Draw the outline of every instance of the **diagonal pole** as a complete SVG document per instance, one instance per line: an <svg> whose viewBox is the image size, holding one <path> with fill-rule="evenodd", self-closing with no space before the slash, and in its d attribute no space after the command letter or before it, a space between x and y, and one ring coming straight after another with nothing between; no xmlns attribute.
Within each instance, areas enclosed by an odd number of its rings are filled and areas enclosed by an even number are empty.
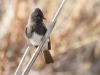
<svg viewBox="0 0 100 75"><path fill-rule="evenodd" d="M28 64L22 74L23 75L28 75L28 73L30 70L38 55L41 51L41 49L43 46L46 40L50 34L56 22L56 20L62 8L62 7L64 4L66 0L63 0L59 8L52 21L46 33L43 37L43 41L42 39L41 41L35 52L31 58Z"/></svg>

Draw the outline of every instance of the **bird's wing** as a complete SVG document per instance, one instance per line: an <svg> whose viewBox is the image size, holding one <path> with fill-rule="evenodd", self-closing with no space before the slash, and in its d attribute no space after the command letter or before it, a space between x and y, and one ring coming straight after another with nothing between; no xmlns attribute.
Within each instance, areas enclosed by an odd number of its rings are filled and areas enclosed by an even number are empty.
<svg viewBox="0 0 100 75"><path fill-rule="evenodd" d="M32 36L33 31L34 32L33 26L32 25L28 26L28 24L25 29L26 36L29 38L33 37Z"/></svg>

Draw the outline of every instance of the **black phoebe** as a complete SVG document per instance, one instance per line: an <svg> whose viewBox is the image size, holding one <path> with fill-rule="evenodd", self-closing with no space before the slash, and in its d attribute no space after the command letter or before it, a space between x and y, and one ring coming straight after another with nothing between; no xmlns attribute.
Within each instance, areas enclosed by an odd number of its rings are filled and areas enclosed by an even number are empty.
<svg viewBox="0 0 100 75"><path fill-rule="evenodd" d="M45 19L42 11L38 8L36 8L34 12L33 11L29 17L28 24L26 27L25 31L26 35L29 39L32 44L36 47L37 47L42 39L42 38L46 32L47 31L47 27L46 29L44 22L43 24L43 19ZM50 37L49 37L44 44L43 48L42 49L44 55L45 61L47 64L51 63L55 62L54 61L49 51L51 48L50 41Z"/></svg>

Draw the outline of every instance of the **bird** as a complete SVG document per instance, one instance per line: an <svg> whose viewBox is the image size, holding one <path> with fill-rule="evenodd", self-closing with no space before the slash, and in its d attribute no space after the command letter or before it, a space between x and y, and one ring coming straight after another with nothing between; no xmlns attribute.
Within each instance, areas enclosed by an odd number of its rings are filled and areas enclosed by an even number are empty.
<svg viewBox="0 0 100 75"><path fill-rule="evenodd" d="M28 22L25 29L25 33L28 38L32 44L33 45L37 48L38 47L40 42L43 38L43 37L45 34L47 30L47 29L44 23L43 22L44 19L46 19L44 16L44 15L40 8L36 8L30 15L28 21ZM53 63L54 63L54 61L51 55L49 50L51 50L51 44L50 35L45 42L42 48L42 51L44 56L45 62L46 64Z"/></svg>

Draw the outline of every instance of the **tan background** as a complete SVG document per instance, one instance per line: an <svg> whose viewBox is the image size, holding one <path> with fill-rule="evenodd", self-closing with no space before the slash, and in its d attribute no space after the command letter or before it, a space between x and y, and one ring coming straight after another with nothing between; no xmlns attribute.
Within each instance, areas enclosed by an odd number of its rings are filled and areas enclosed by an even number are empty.
<svg viewBox="0 0 100 75"><path fill-rule="evenodd" d="M100 75L100 0L66 0L66 2L57 20L57 22L50 36L51 36L52 48L51 53L55 61L53 64L46 65L44 61L42 53L39 55L32 68L29 74L30 75ZM22 70L20 71L22 72L33 53L34 53L35 47L31 45L31 44L25 35L24 31L26 24L27 26L27 21L30 13L36 8L40 8L43 12L47 20L44 21L44 22L47 28L48 27L52 20L62 0L0 0L0 75L13 75L21 59L24 52L28 45L32 47L32 48L27 57L25 61L25 63Z"/></svg>

